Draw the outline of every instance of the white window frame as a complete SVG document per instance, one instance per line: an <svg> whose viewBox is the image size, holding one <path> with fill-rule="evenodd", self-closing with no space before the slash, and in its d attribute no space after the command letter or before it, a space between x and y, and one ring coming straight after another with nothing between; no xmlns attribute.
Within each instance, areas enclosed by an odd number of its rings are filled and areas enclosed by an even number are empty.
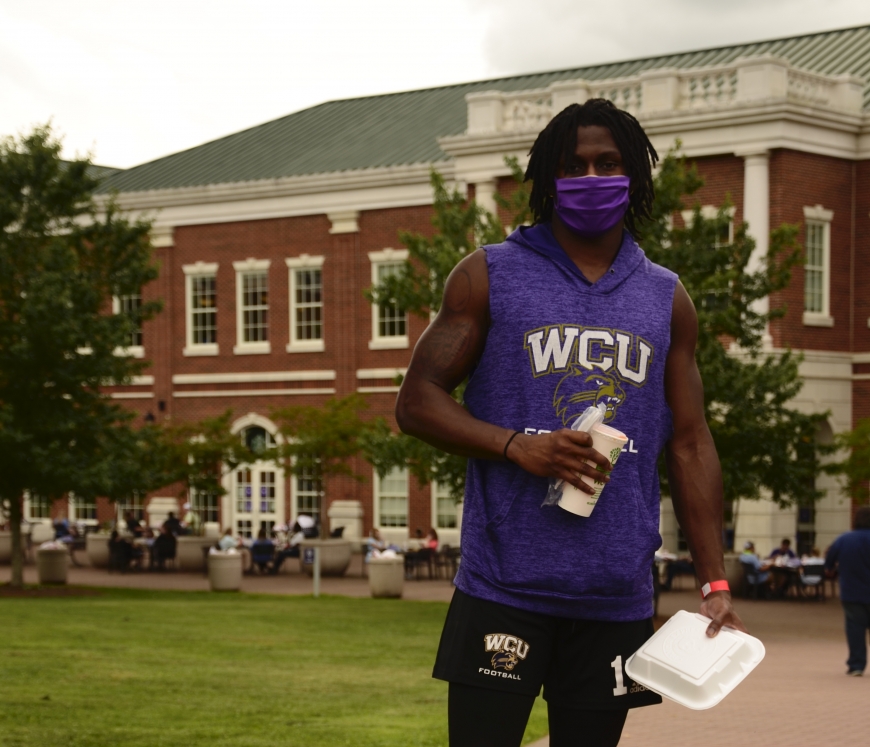
<svg viewBox="0 0 870 747"><path fill-rule="evenodd" d="M201 261L194 264L181 266L185 277L185 324L186 328L185 347L183 351L183 356L208 356L219 355L219 343L193 343L193 316L192 293L193 279L199 277L214 277L217 281L218 263L206 263Z"/></svg>
<svg viewBox="0 0 870 747"><path fill-rule="evenodd" d="M115 355L131 357L140 359L145 357L144 345L131 345L124 347L119 347L114 350ZM112 296L112 312L115 316L121 313L121 300L119 296ZM140 291L139 296L141 305L142 296Z"/></svg>
<svg viewBox="0 0 870 747"><path fill-rule="evenodd" d="M397 526L393 525L387 526L381 524L381 486L382 480L375 470L373 474L373 525L382 530L390 532L402 532L407 533L409 525L410 501L410 474L408 468L395 468L390 471L399 471L404 472L406 485L405 490L405 518L406 522L404 526Z"/></svg>
<svg viewBox="0 0 870 747"><path fill-rule="evenodd" d="M810 224L822 226L822 312L812 312L804 310L802 319L804 326L829 327L834 327L834 320L830 313L830 283L831 279L830 264L830 230L834 212L826 209L822 205L804 206L803 210L805 222L805 237Z"/></svg>
<svg viewBox="0 0 870 747"><path fill-rule="evenodd" d="M236 344L233 349L234 354L238 355L255 354L267 354L271 352L271 345L270 341L245 342L243 338L243 278L245 274L266 272L268 285L270 260L258 260L251 257L243 261L233 262L233 266L236 273ZM269 309L271 312L272 303L271 294L269 294Z"/></svg>
<svg viewBox="0 0 870 747"><path fill-rule="evenodd" d="M321 352L325 350L325 331L323 321L321 322L322 334L320 339L314 340L299 340L296 336L296 273L301 270L321 270L321 314L325 305L323 301L323 267L325 258L321 256L310 256L302 253L299 257L285 258L285 262L288 269L289 299L289 341L285 348L287 353Z"/></svg>
<svg viewBox="0 0 870 747"><path fill-rule="evenodd" d="M701 217L705 220L713 220L717 218L719 213L720 208L713 205L703 205L700 209ZM734 239L734 219L736 212L736 207L732 205L728 207L725 211L729 218L728 231L728 244L733 243ZM681 212L681 216L686 227L690 227L694 221L694 210L685 210Z"/></svg>
<svg viewBox="0 0 870 747"><path fill-rule="evenodd" d="M443 530L450 531L457 531L460 527L460 512L456 503L448 495L440 496L440 486L438 482L432 481L430 485L431 519L431 525L440 535ZM439 499L443 497L450 500L453 506L453 514L457 524L453 527L447 527L439 525Z"/></svg>
<svg viewBox="0 0 870 747"><path fill-rule="evenodd" d="M407 349L409 345L408 329L409 321L407 310L405 314L406 319L405 324L406 334L401 336L380 336L379 331L379 304L375 303L372 306L372 336L368 346L370 350L393 349ZM379 281L378 276L378 269L381 265L398 263L406 261L409 255L407 250L399 250L387 248L381 251L369 252L368 256L371 263L371 272L372 286L377 285Z"/></svg>
<svg viewBox="0 0 870 747"><path fill-rule="evenodd" d="M99 524L97 499L95 497L92 502L87 502L83 499L81 499L70 493L68 496L68 507L67 512L69 521L90 526L96 526ZM79 511L86 507L93 506L94 518L82 517L79 516Z"/></svg>
<svg viewBox="0 0 870 747"><path fill-rule="evenodd" d="M48 517L34 517L32 509L33 507L33 498L29 492L24 492L23 509L23 517L26 522L32 524L37 523L52 524L52 519L51 514L54 501L52 499L48 499Z"/></svg>

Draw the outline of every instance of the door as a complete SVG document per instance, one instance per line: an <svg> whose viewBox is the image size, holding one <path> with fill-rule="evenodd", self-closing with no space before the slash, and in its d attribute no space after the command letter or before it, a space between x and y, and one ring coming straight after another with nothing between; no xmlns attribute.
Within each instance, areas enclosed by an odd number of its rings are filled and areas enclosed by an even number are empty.
<svg viewBox="0 0 870 747"><path fill-rule="evenodd" d="M239 468L234 472L233 501L234 517L233 524L237 535L244 538L255 538L261 528L266 530L267 537L270 536L275 524L284 524L283 477L274 463L257 461L253 464Z"/></svg>

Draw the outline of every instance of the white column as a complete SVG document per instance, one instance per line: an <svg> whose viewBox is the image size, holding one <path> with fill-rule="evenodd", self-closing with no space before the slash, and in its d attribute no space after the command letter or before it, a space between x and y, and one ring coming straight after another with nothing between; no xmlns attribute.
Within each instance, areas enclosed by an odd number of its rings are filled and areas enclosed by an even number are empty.
<svg viewBox="0 0 870 747"><path fill-rule="evenodd" d="M743 218L748 225L748 233L755 241L755 248L750 258L747 269L748 272L755 272L761 267L769 249L770 217L769 178L769 152L744 154L744 195ZM766 313L769 309L769 300L765 297L754 304L754 310L760 313ZM772 338L766 328L763 338L763 347L768 348L772 347Z"/></svg>
<svg viewBox="0 0 870 747"><path fill-rule="evenodd" d="M497 192L498 184L497 178L488 180L475 182L475 202L481 207L485 209L495 216L498 217L497 206L494 196Z"/></svg>

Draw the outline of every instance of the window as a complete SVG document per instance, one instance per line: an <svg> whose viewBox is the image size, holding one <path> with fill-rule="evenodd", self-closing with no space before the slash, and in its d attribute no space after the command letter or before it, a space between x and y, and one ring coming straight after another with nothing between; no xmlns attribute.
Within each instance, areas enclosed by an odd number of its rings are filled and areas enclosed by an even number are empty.
<svg viewBox="0 0 870 747"><path fill-rule="evenodd" d="M194 265L187 265L183 267L186 278L186 346L183 353L188 356L199 355L218 355L217 326L217 303L216 280L218 264L214 263L208 264L199 262Z"/></svg>
<svg viewBox="0 0 870 747"><path fill-rule="evenodd" d="M192 490L190 496L191 510L198 515L202 523L219 523L219 512L220 496L215 492Z"/></svg>
<svg viewBox="0 0 870 747"><path fill-rule="evenodd" d="M145 512L146 492L137 490L117 502L117 515L122 521L127 510L131 511L134 517L141 521L145 520Z"/></svg>
<svg viewBox="0 0 870 747"><path fill-rule="evenodd" d="M29 494L25 496L24 511L24 516L27 521L35 521L51 519L51 510L53 502L50 498L43 496Z"/></svg>
<svg viewBox="0 0 870 747"><path fill-rule="evenodd" d="M69 498L69 521L82 522L93 524L97 522L97 510L95 498L88 499L70 495Z"/></svg>
<svg viewBox="0 0 870 747"><path fill-rule="evenodd" d="M143 338L140 320L131 331L124 346L116 350L116 354L133 356L139 358L144 357ZM113 298L113 313L122 314L133 317L138 314L142 304L141 294L120 295Z"/></svg>
<svg viewBox="0 0 870 747"><path fill-rule="evenodd" d="M437 529L450 529L457 528L458 523L457 518L457 504L449 492L449 486L433 482L431 485L431 492L433 504L433 526Z"/></svg>
<svg viewBox="0 0 870 747"><path fill-rule="evenodd" d="M294 475L294 499L295 517L303 514L315 517L319 516L321 501L323 494L322 482L316 478L312 470L305 469Z"/></svg>
<svg viewBox="0 0 870 747"><path fill-rule="evenodd" d="M387 302L372 305L372 338L369 344L370 349L408 348L408 317L407 312L394 303ZM372 285L379 285L388 277L397 273L401 270L408 255L406 250L386 249L380 252L370 252L369 256L372 266Z"/></svg>
<svg viewBox="0 0 870 747"><path fill-rule="evenodd" d="M289 272L290 312L290 339L286 352L315 352L324 350L323 331L323 296L322 271L323 257L310 257L304 254L297 258L289 258L285 259Z"/></svg>
<svg viewBox="0 0 870 747"><path fill-rule="evenodd" d="M259 260L249 259L243 262L234 262L234 268L237 274L237 343L233 350L235 354L269 353L270 349L268 332L269 320L269 303L268 276L269 260Z"/></svg>
<svg viewBox="0 0 870 747"><path fill-rule="evenodd" d="M714 237L714 247L717 248L733 243L734 237L734 217L736 210L734 206L726 207L725 214L731 219L717 226L716 233ZM700 208L701 217L705 220L710 221L718 219L720 207L710 205L705 205ZM694 220L694 210L686 210L681 212L684 223L687 228L693 224Z"/></svg>
<svg viewBox="0 0 870 747"><path fill-rule="evenodd" d="M378 527L408 527L408 473L407 469L394 468L381 479L375 473L375 485L378 523Z"/></svg>
<svg viewBox="0 0 870 747"><path fill-rule="evenodd" d="M830 279L830 228L833 212L818 205L814 207L804 207L805 227L804 301L803 324L810 326L833 326L833 319L830 315L829 287Z"/></svg>

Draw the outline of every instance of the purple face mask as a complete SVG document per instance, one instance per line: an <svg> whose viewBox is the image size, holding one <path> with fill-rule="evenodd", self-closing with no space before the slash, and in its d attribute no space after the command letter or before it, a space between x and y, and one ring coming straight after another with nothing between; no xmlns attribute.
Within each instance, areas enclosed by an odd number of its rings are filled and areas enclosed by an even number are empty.
<svg viewBox="0 0 870 747"><path fill-rule="evenodd" d="M629 205L629 189L630 179L626 176L615 176L609 177L590 176L582 177L556 179L556 189L555 210L561 220L573 231L584 236L600 235L615 226L623 217Z"/></svg>

